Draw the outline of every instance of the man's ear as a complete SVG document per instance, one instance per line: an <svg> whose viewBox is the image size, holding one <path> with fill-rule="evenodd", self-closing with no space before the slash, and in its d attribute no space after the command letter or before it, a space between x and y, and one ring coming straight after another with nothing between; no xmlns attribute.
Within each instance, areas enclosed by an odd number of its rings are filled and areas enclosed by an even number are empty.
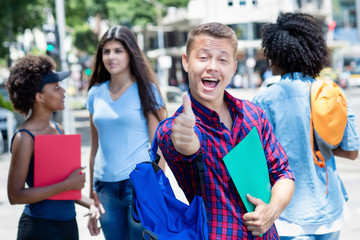
<svg viewBox="0 0 360 240"><path fill-rule="evenodd" d="M182 57L182 64L185 71L186 72L188 72L188 56L185 54L183 54Z"/></svg>
<svg viewBox="0 0 360 240"><path fill-rule="evenodd" d="M235 74L237 69L237 65L238 61L236 59L235 61L233 71L233 76Z"/></svg>

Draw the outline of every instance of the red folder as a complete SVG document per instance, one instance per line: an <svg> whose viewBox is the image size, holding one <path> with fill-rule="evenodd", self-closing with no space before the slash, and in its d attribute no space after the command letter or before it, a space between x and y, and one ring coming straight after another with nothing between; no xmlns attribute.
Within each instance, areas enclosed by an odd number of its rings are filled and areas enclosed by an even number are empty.
<svg viewBox="0 0 360 240"><path fill-rule="evenodd" d="M37 187L51 185L65 180L73 171L81 166L81 134L75 134L73 135L36 135L34 142L34 186ZM56 195L49 198L51 200L74 200L81 199L81 190L70 190Z"/></svg>

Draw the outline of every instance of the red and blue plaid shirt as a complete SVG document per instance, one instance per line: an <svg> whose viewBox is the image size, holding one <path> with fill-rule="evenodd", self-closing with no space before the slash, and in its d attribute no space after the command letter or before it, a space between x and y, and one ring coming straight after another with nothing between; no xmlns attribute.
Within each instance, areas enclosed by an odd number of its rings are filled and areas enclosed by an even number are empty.
<svg viewBox="0 0 360 240"><path fill-rule="evenodd" d="M294 179L294 176L288 165L287 156L285 152L273 134L271 125L268 121L264 112L260 108L248 101L236 99L226 92L224 99L228 106L233 122L232 130L227 129L224 124L220 122L219 114L205 107L191 97L193 111L196 116L196 125L194 129L200 140L203 163L205 169L204 178L204 186L202 186L202 196L204 200L207 214L208 222L209 239L279 239L276 229L274 224L262 237L253 236L244 224L243 216L246 212L245 207L225 166L222 158L232 149L249 133L252 128L257 128L263 145L269 171L270 182L273 185L277 180L286 178ZM172 130L171 129L174 118L170 118L162 123L156 135L161 150L180 187L181 187L190 203L194 196L197 192L195 176L196 164L194 160L199 153L189 156L185 156L180 154L176 151L170 138ZM182 105L174 115L175 116L179 115L182 111Z"/></svg>

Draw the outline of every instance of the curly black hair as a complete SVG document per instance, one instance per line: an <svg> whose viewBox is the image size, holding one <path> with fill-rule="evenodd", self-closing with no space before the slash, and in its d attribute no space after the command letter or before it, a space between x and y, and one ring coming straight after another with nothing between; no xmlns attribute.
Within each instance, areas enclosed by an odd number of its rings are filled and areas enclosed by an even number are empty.
<svg viewBox="0 0 360 240"><path fill-rule="evenodd" d="M9 97L15 110L24 115L28 115L33 106L35 100L35 96L39 89L43 76L47 74L56 68L56 64L53 59L46 55L42 56L36 56L28 55L19 60L15 65L10 68L10 76L6 82L6 86L9 93Z"/></svg>
<svg viewBox="0 0 360 240"><path fill-rule="evenodd" d="M297 13L281 13L278 18L276 24L268 24L263 27L261 31L262 35L262 46L264 55L268 61L270 60L271 64L275 64L287 73L300 72L315 78L327 63L329 54L325 39L324 38L324 32L316 19L312 15L301 13L295 12Z"/></svg>

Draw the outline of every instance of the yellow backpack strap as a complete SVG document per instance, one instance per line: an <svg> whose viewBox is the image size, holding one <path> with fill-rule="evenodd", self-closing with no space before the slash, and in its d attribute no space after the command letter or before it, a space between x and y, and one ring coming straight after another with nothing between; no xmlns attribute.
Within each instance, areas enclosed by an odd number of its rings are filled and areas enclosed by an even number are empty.
<svg viewBox="0 0 360 240"><path fill-rule="evenodd" d="M314 135L314 127L312 109L312 103L313 99L311 95L311 91L313 82L309 84L309 89L310 109L310 136L312 151L313 155L314 163L321 168L325 168L326 174L326 195L328 192L328 175L326 167L325 161L321 153L318 149Z"/></svg>
<svg viewBox="0 0 360 240"><path fill-rule="evenodd" d="M318 149L316 141L316 139L314 136L314 130L313 111L312 107L313 103L313 99L311 95L311 91L313 83L310 83L309 85L309 89L310 107L310 131L311 141L312 151L314 159L315 164L322 168L325 167L325 161L321 153Z"/></svg>

